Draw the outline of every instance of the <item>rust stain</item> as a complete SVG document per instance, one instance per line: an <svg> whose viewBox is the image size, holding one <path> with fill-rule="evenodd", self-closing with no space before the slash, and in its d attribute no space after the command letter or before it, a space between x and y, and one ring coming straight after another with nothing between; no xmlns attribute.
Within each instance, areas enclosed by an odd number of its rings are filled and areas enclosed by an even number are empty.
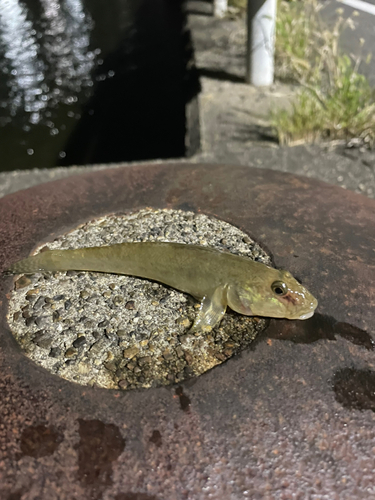
<svg viewBox="0 0 375 500"><path fill-rule="evenodd" d="M52 455L56 450L64 438L61 433L57 431L54 427L48 427L44 425L37 425L35 426L31 426L24 429L21 435L20 442L20 447L22 455L37 458Z"/></svg>
<svg viewBox="0 0 375 500"><path fill-rule="evenodd" d="M80 441L76 446L78 454L78 478L81 483L95 491L93 498L100 498L103 490L108 486L112 484L112 468L113 462L117 460L125 448L125 441L118 427L113 424L106 424L98 420L90 420L78 419Z"/></svg>

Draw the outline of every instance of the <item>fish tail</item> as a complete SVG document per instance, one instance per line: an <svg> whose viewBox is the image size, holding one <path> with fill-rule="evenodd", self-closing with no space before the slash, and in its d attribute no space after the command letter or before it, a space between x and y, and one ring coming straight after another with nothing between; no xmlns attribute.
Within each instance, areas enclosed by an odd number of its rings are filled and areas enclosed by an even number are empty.
<svg viewBox="0 0 375 500"><path fill-rule="evenodd" d="M61 259L62 254L67 251L55 250L48 250L14 263L5 271L5 274L32 274L41 271L62 271L71 269L71 267L67 267L64 261L66 259Z"/></svg>
<svg viewBox="0 0 375 500"><path fill-rule="evenodd" d="M114 246L95 247L75 249L59 250L61 249L43 251L38 254L19 261L9 267L6 272L13 274L30 274L41 271L63 271L74 270L122 273L122 269L119 269L118 260L122 261L126 260L121 249L125 245L112 245Z"/></svg>

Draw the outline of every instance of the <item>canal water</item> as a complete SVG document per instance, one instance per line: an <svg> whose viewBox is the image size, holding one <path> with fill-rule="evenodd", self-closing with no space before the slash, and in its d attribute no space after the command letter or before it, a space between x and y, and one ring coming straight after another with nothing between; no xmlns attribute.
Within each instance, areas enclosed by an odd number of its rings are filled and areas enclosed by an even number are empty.
<svg viewBox="0 0 375 500"><path fill-rule="evenodd" d="M178 157L186 155L186 105L199 93L199 84L193 62L193 52L185 18L183 0L33 0L0 0L0 170L47 168L59 165L87 164Z"/></svg>

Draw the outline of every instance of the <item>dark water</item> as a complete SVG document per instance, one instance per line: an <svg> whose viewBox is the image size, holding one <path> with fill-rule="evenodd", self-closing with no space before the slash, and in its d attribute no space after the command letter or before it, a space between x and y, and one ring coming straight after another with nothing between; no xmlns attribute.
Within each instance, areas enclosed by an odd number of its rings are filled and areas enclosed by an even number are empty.
<svg viewBox="0 0 375 500"><path fill-rule="evenodd" d="M185 106L200 90L192 59L190 35L186 28L182 1L177 0L60 0L0 0L0 170L43 168L61 165L124 161L185 156Z"/></svg>
<svg viewBox="0 0 375 500"><path fill-rule="evenodd" d="M335 395L337 401L347 408L355 410L371 410L375 412L375 372L371 370L352 368L345 368L334 373L333 388Z"/></svg>
<svg viewBox="0 0 375 500"><path fill-rule="evenodd" d="M375 345L372 334L348 323L343 322L339 322L333 317L319 313L315 313L312 318L302 321L278 320L270 320L269 326L262 334L257 337L256 341L252 343L253 349L259 342L270 338L280 340L285 340L300 344L309 344L323 339L335 341L337 337L341 337L354 344L365 348L368 350L374 350Z"/></svg>
<svg viewBox="0 0 375 500"><path fill-rule="evenodd" d="M333 317L321 314L315 313L313 317L304 321L271 320L268 327L257 339L252 345L253 350L259 342L269 339L287 340L296 343L309 344L324 339L334 341L339 336L352 343L371 351L375 349L374 335L348 323L336 321ZM346 367L335 372L332 382L332 387L337 401L347 408L354 410L371 410L375 412L375 370L352 367Z"/></svg>
<svg viewBox="0 0 375 500"><path fill-rule="evenodd" d="M183 389L181 386L178 386L175 391L176 396L178 396L180 404L181 409L186 412L189 412L190 410L191 401L189 397L188 396L184 394Z"/></svg>

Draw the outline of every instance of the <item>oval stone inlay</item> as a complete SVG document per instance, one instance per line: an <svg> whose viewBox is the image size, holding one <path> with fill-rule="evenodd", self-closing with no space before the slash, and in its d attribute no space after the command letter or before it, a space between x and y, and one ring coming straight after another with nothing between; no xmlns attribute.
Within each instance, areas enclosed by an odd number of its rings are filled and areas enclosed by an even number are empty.
<svg viewBox="0 0 375 500"><path fill-rule="evenodd" d="M38 273L25 277L17 277L10 301L8 319L12 332L27 356L51 372L66 379L81 384L117 389L146 388L180 382L189 377L200 375L248 346L265 325L265 320L243 316L229 311L219 326L209 333L196 335L188 332L200 305L192 297L158 283L127 276L89 272L68 271L55 273ZM270 257L249 236L230 224L204 215L178 210L161 210L145 209L132 214L107 216L87 223L47 244L48 248L75 248L136 241L166 241L211 246L270 264Z"/></svg>

